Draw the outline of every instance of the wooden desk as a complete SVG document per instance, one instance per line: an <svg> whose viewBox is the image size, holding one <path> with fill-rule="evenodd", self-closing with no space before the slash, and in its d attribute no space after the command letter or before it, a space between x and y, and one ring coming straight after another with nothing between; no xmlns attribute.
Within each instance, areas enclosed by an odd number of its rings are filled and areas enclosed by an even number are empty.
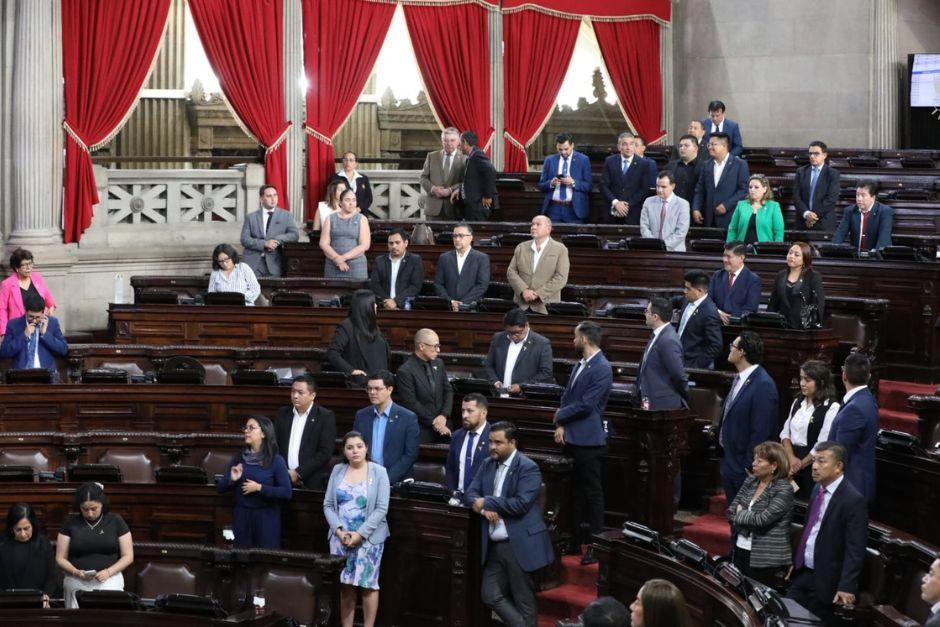
<svg viewBox="0 0 940 627"><path fill-rule="evenodd" d="M0 609L0 624L9 627L33 627L44 624L52 624L70 627L124 627L131 625L138 627L179 627L182 623L189 627L276 627L283 623L283 617L274 613L267 613L258 617L253 609L224 619L212 619L204 617L143 611L74 609L54 608L50 609Z"/></svg>

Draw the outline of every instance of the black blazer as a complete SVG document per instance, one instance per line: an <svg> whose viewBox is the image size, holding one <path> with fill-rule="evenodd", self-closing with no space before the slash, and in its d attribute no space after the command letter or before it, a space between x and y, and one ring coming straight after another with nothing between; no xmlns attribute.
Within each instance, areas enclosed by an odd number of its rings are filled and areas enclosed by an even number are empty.
<svg viewBox="0 0 940 627"><path fill-rule="evenodd" d="M434 381L433 387L426 374L425 362L412 353L405 361L396 374L396 395L400 404L416 414L422 431L430 431L434 418L439 415L450 416L453 404L453 390L448 380L444 363L439 357L430 362Z"/></svg>
<svg viewBox="0 0 940 627"><path fill-rule="evenodd" d="M442 254L439 258L436 269L434 285L437 296L466 303L474 303L483 298L491 280L490 260L488 255L472 248L468 252L461 273L457 272L457 254L455 249Z"/></svg>
<svg viewBox="0 0 940 627"><path fill-rule="evenodd" d="M396 281L396 294L395 301L398 307L403 307L407 297L417 296L421 291L424 275L421 256L406 251L402 259ZM384 300L390 298L391 276L391 261L388 254L383 254L374 259L370 281L370 289L379 299Z"/></svg>
<svg viewBox="0 0 940 627"><path fill-rule="evenodd" d="M722 325L717 306L707 295L703 301L694 311L689 318L680 339L683 351L683 363L686 368L713 368L715 360L721 352L723 347ZM681 325L681 317L688 303L685 297L677 296L672 299L672 305L677 312L676 327L677 333Z"/></svg>
<svg viewBox="0 0 940 627"><path fill-rule="evenodd" d="M303 486L308 489L324 489L329 476L330 462L335 446L337 431L335 416L333 411L314 404L308 414L301 439L298 457L299 465L296 470L300 476ZM279 452L286 462L288 456L288 451L293 420L293 406L279 408L275 423L275 430Z"/></svg>
<svg viewBox="0 0 940 627"><path fill-rule="evenodd" d="M555 383L553 372L553 355L550 340L530 329L522 350L519 355L513 368L512 379L512 384L535 383ZM502 382L510 340L504 331L500 331L493 336L484 363L487 378L491 383Z"/></svg>
<svg viewBox="0 0 940 627"><path fill-rule="evenodd" d="M466 205L482 211L482 198L488 198L494 199L490 210L497 208L496 171L490 159L483 150L475 147L466 159L466 166L462 188L462 197Z"/></svg>
<svg viewBox="0 0 940 627"><path fill-rule="evenodd" d="M802 325L800 312L803 301L808 305L815 303L818 307L820 323L824 321L825 307L825 295L822 281L819 271L807 271L798 283L801 299L791 303L791 291L787 284L788 269L778 271L768 306L768 311L780 313L786 318L791 328L801 329Z"/></svg>
<svg viewBox="0 0 940 627"><path fill-rule="evenodd" d="M618 153L606 158L603 168L600 189L606 203L602 212L601 221L611 223L615 222L639 225L643 201L652 194L656 183L657 168L654 160L634 155L626 174L622 174L622 156ZM611 204L614 199L629 203L629 212L625 219L610 215Z"/></svg>
<svg viewBox="0 0 940 627"><path fill-rule="evenodd" d="M813 228L817 230L834 231L837 225L836 207L839 197L841 173L826 162L821 169L813 197L813 211L819 217L819 221ZM809 196L812 165L806 165L797 169L793 187L793 201L797 215L797 223L801 229L805 228L804 212L809 211Z"/></svg>
<svg viewBox="0 0 940 627"><path fill-rule="evenodd" d="M669 162L664 169L673 174L675 181L675 188L674 193L687 201L691 204L693 202L695 190L698 179L701 175L704 165L705 160L700 153L691 163L685 164L680 158Z"/></svg>
<svg viewBox="0 0 940 627"><path fill-rule="evenodd" d="M389 368L390 358L390 351L387 341L379 330L373 347L363 347L360 340L354 332L351 320L347 318L337 327L326 353L326 360L332 370L349 374L354 370L361 370L367 372Z"/></svg>
<svg viewBox="0 0 940 627"><path fill-rule="evenodd" d="M367 214L377 218L381 217L369 211L373 203L373 195L370 182L367 176L359 170L360 177L356 181L356 190L357 204L360 210ZM335 173L330 179L328 183L339 181L344 183L349 186L347 178L339 173Z"/></svg>
<svg viewBox="0 0 940 627"><path fill-rule="evenodd" d="M831 604L836 592L840 591L857 594L859 576L863 566L866 552L868 515L866 500L847 479L843 480L829 500L815 544L813 580L816 599L820 604ZM818 484L810 496L810 505L818 494Z"/></svg>

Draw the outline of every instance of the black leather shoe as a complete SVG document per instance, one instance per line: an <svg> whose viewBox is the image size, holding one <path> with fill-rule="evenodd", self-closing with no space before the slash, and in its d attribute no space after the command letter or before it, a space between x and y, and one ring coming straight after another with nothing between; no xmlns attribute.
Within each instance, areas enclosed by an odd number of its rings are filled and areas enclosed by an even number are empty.
<svg viewBox="0 0 940 627"><path fill-rule="evenodd" d="M581 564L586 566L598 563L598 560L594 553L593 547L588 547L585 553L580 562Z"/></svg>
<svg viewBox="0 0 940 627"><path fill-rule="evenodd" d="M562 550L563 555L581 555L582 553L580 544L573 542L569 542Z"/></svg>

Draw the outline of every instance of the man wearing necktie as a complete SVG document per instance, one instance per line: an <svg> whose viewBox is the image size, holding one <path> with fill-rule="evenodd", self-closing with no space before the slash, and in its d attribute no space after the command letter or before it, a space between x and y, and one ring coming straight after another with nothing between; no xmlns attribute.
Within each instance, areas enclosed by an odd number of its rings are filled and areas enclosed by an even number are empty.
<svg viewBox="0 0 940 627"><path fill-rule="evenodd" d="M797 215L802 217L806 228L832 232L836 227L836 205L838 201L841 175L839 171L831 167L827 161L827 145L821 141L814 141L809 144L808 153L809 164L797 169L793 187L793 200Z"/></svg>
<svg viewBox="0 0 940 627"><path fill-rule="evenodd" d="M466 493L476 473L486 458L489 431L491 427L487 420L488 404L486 397L478 393L471 393L464 396L461 408L462 428L455 431L451 440L445 469L448 488L451 494L462 493L456 496L461 499Z"/></svg>
<svg viewBox="0 0 940 627"><path fill-rule="evenodd" d="M688 270L684 277L684 296L677 296L672 299L672 305L679 313L679 324L677 330L683 353L683 362L686 368L696 368L713 369L715 361L723 347L722 323L717 307L709 296L709 275L701 270Z"/></svg>
<svg viewBox="0 0 940 627"><path fill-rule="evenodd" d="M463 181L466 164L466 156L458 149L460 132L455 128L450 127L441 132L441 150L435 150L427 154L419 180L425 195L424 213L429 219L448 220L456 220L462 218L457 213L457 209L450 199L451 195L458 189Z"/></svg>
<svg viewBox="0 0 940 627"><path fill-rule="evenodd" d="M419 330L414 336L414 351L396 373L397 396L403 406L411 410L417 415L420 428L420 443L443 442L452 435L448 425L448 419L452 411L453 391L447 377L444 363L438 356L440 349L440 341L438 336L433 330L425 328Z"/></svg>
<svg viewBox="0 0 940 627"><path fill-rule="evenodd" d="M246 216L241 233L241 242L244 248L243 261L250 266L258 277L280 277L282 273L283 259L281 246L285 242L295 242L299 240L299 232L290 213L284 209L278 207L278 191L273 185L265 185L260 188L261 209Z"/></svg>
<svg viewBox="0 0 940 627"><path fill-rule="evenodd" d="M740 157L743 151L743 142L739 127L737 123L725 117L725 104L719 100L712 100L708 106L709 118L701 121L702 125L705 130L705 134L704 141L707 143L711 135L715 133L723 133L729 135L729 151L732 156L736 157Z"/></svg>
<svg viewBox="0 0 940 627"><path fill-rule="evenodd" d="M839 245L847 243L860 252L871 253L892 245L893 209L877 201L878 185L873 181L862 181L856 187L856 205L845 209L841 220L833 236L833 243Z"/></svg>
<svg viewBox="0 0 940 627"><path fill-rule="evenodd" d="M544 161L538 189L546 193L541 212L554 222L567 223L583 223L588 219L589 207L588 195L593 187L589 157L574 150L574 142L568 133L557 134L555 140L557 153L548 157Z"/></svg>
<svg viewBox="0 0 940 627"><path fill-rule="evenodd" d="M663 241L668 251L677 251L682 252L686 251L685 241L690 225L690 207L688 202L674 193L676 185L673 172L665 171L658 175L656 182L656 195L646 199L642 208L640 220L640 231L642 237L659 239Z"/></svg>
<svg viewBox="0 0 940 627"><path fill-rule="evenodd" d="M633 132L625 131L618 136L618 153L607 157L604 164L600 186L600 190L606 202L607 209L602 212L601 221L608 223L639 225L641 212L644 201L650 196L656 184L657 167L655 161L635 154L635 138Z"/></svg>
<svg viewBox="0 0 940 627"><path fill-rule="evenodd" d="M30 292L24 300L25 315L9 320L0 349L0 357L13 358L11 368L20 369L43 368L50 371L53 383L56 379L56 357L67 357L68 347L56 318L45 313L45 302L39 294Z"/></svg>

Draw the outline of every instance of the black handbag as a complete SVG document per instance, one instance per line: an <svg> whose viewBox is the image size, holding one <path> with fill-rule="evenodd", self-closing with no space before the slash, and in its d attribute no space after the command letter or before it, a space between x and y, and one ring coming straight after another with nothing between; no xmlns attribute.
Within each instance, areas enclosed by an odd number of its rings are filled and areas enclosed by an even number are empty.
<svg viewBox="0 0 940 627"><path fill-rule="evenodd" d="M815 291L810 292L812 293L812 303L808 303L805 296L801 291L800 321L802 329L815 329L822 328L822 323L820 317Z"/></svg>

